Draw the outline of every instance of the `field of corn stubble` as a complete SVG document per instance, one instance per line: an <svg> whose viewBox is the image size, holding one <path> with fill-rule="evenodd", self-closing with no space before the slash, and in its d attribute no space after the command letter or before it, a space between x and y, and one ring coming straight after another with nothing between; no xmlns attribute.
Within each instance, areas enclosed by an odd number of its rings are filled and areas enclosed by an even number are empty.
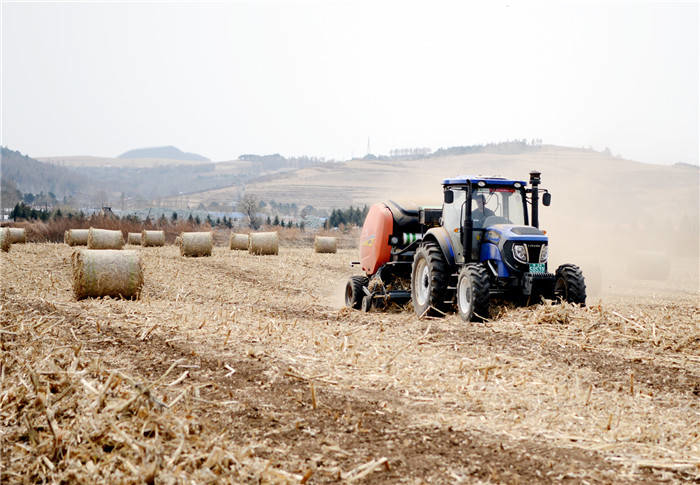
<svg viewBox="0 0 700 485"><path fill-rule="evenodd" d="M499 307L492 322L466 324L453 314L443 319L418 319L412 312L362 313L342 308L342 291L357 251L344 249L337 254L314 254L310 248L281 248L279 256L259 257L218 247L209 258L181 258L176 247L136 248L143 253L145 283L141 300L93 299L74 301L69 246L49 243L14 245L2 258L0 394L1 483L326 483L339 481L357 483L623 483L700 481L700 312L697 289L679 293L650 285L579 308L545 304L527 308Z"/></svg>

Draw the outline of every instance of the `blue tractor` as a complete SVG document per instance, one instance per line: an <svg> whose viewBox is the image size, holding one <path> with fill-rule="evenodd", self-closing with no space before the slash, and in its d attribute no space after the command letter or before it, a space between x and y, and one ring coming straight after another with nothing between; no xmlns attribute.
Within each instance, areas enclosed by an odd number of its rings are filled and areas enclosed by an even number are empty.
<svg viewBox="0 0 700 485"><path fill-rule="evenodd" d="M381 308L389 301L405 302L410 298L417 315L441 315L455 308L464 321L488 319L491 298L501 298L523 304L539 301L542 297L584 305L586 297L585 281L579 266L563 263L554 273L548 272L548 237L539 228L539 204L550 206L551 196L548 190L540 188L540 172L530 172L530 182L494 177L467 176L445 179L443 183L443 206L439 208L401 206L391 201L373 205L370 209L360 239L361 262L365 276L351 276L346 287L346 305L367 311L373 308Z"/></svg>

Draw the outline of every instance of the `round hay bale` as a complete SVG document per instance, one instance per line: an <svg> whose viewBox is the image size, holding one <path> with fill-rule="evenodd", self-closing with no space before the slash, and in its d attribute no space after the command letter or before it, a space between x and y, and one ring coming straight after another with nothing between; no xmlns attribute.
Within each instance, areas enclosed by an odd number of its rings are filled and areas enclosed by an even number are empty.
<svg viewBox="0 0 700 485"><path fill-rule="evenodd" d="M11 243L19 243L21 244L26 243L26 233L25 228L9 228L11 239Z"/></svg>
<svg viewBox="0 0 700 485"><path fill-rule="evenodd" d="M143 230L141 234L141 244L145 247L165 246L165 235L164 231L160 230Z"/></svg>
<svg viewBox="0 0 700 485"><path fill-rule="evenodd" d="M10 229L6 227L2 227L4 228L0 228L0 249L4 252L9 252L12 243Z"/></svg>
<svg viewBox="0 0 700 485"><path fill-rule="evenodd" d="M314 251L317 253L337 253L337 241L336 237L332 237L316 236L314 242Z"/></svg>
<svg viewBox="0 0 700 485"><path fill-rule="evenodd" d="M115 230L96 229L91 227L89 230L87 244L89 249L121 249L124 245L124 239L121 231Z"/></svg>
<svg viewBox="0 0 700 485"><path fill-rule="evenodd" d="M211 232L184 232L179 236L181 237L180 252L182 256L196 257L201 256L211 256L213 244L213 236Z"/></svg>
<svg viewBox="0 0 700 485"><path fill-rule="evenodd" d="M142 241L142 234L140 233L129 232L127 235L127 244L132 245L141 245Z"/></svg>
<svg viewBox="0 0 700 485"><path fill-rule="evenodd" d="M249 238L248 234L232 234L230 240L230 250L248 250L249 242Z"/></svg>
<svg viewBox="0 0 700 485"><path fill-rule="evenodd" d="M143 283L143 274L141 257L138 251L132 250L101 250L79 249L72 253L73 288L76 299L80 299L88 297L102 297L106 296L139 299Z"/></svg>
<svg viewBox="0 0 700 485"><path fill-rule="evenodd" d="M64 232L64 242L70 246L86 246L88 242L89 229L70 229Z"/></svg>
<svg viewBox="0 0 700 485"><path fill-rule="evenodd" d="M251 233L249 236L249 253L257 255L277 255L279 248L279 238L277 232L262 232L260 233Z"/></svg>

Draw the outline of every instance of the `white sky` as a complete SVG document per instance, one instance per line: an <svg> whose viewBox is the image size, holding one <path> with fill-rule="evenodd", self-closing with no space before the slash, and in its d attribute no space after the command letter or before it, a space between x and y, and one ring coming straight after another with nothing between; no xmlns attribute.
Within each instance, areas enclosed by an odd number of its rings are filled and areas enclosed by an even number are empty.
<svg viewBox="0 0 700 485"><path fill-rule="evenodd" d="M365 155L369 136L373 153L387 153L392 148L466 145L518 138L542 138L546 143L607 148L627 158L653 163L698 162L698 55L698 3L660 3L462 2L353 1L176 3L134 2L104 3L23 3L2 1L2 144L32 156L77 155L114 156L133 148L168 144L218 160L231 160L243 153L325 156L340 159Z"/></svg>

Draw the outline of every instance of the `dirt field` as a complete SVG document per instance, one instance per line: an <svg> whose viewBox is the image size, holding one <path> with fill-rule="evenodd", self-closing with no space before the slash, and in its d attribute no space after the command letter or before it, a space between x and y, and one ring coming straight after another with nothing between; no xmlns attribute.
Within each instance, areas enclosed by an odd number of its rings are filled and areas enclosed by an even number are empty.
<svg viewBox="0 0 700 485"><path fill-rule="evenodd" d="M141 301L106 299L73 300L69 247L62 244L24 244L2 254L0 409L2 483L71 482L102 483L321 483L342 481L360 483L635 483L700 481L700 294L694 285L651 283L622 287L585 308L544 305L528 308L496 308L497 319L481 324L465 324L456 316L420 320L412 313L366 314L342 308L342 292L356 250L317 255L307 248L281 248L279 257L258 257L217 247L212 258L182 259L176 247L137 249L143 253L145 284Z"/></svg>

